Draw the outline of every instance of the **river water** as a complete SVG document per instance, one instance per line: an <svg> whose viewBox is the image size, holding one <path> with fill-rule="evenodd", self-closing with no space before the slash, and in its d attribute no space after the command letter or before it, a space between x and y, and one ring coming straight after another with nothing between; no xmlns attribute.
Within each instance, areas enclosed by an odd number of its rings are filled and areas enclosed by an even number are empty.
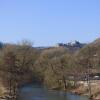
<svg viewBox="0 0 100 100"><path fill-rule="evenodd" d="M89 100L87 97L83 96L76 95L69 93L59 91L49 90L48 89L43 87L44 86L34 85L25 85L27 86L23 86L20 90L19 92L20 96L19 94L20 98L20 100Z"/></svg>

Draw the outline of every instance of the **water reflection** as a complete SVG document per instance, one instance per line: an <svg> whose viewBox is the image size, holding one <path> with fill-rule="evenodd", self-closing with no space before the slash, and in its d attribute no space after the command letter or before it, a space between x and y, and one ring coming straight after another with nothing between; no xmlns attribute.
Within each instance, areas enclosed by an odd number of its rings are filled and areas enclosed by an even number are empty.
<svg viewBox="0 0 100 100"><path fill-rule="evenodd" d="M25 86L22 88L21 89L19 93L20 93L20 99L23 100L88 100L88 98L83 96L74 95L72 94L59 91L56 91L48 90L45 88L41 86L33 85L34 86L30 85L27 85L29 86Z"/></svg>

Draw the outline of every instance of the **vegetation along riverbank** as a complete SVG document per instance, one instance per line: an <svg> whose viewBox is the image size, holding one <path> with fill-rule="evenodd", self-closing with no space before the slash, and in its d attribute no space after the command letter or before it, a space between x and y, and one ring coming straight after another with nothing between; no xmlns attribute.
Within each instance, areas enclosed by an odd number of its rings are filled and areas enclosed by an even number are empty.
<svg viewBox="0 0 100 100"><path fill-rule="evenodd" d="M18 88L22 85L26 83L36 83L36 82L44 85L51 89L62 90L70 91L81 95L87 95L96 99L100 99L100 85L99 87L100 81L100 39L98 39L93 42L89 44L82 44L82 45L78 42L76 41L75 43L66 45L58 45L54 47L46 47L48 48L40 47L33 47L31 43L31 42L25 40L18 44L7 44L1 43L0 46L0 83L0 94L1 98L5 97L6 98L11 98L11 100L18 100L18 94L17 96L18 90Z"/></svg>

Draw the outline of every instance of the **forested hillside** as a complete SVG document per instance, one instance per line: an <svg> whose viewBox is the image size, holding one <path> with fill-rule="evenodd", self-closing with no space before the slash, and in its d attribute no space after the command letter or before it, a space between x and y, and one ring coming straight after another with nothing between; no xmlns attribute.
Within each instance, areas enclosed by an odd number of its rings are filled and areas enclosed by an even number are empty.
<svg viewBox="0 0 100 100"><path fill-rule="evenodd" d="M0 76L1 82L7 91L8 91L9 95L13 94L15 95L16 94L19 87L24 84L29 83L36 83L36 82L47 86L48 88L55 89L62 89L66 90L70 88L74 88L77 86L76 83L79 80L84 80L86 76L87 70L88 68L92 70L91 71L90 74L94 73L94 70L98 70L99 73L100 71L100 39L98 39L93 42L87 45L73 53L70 53L66 48L62 47L54 47L41 50L38 49L33 47L31 43L27 41L23 41L22 43L18 44L3 44L3 45L0 50ZM74 81L74 83L73 85L69 82ZM67 82L68 84L65 83Z"/></svg>

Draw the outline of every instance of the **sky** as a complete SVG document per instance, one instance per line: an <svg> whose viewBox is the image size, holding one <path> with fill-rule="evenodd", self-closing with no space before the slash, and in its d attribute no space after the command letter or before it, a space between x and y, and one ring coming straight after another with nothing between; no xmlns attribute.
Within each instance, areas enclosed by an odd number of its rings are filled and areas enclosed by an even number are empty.
<svg viewBox="0 0 100 100"><path fill-rule="evenodd" d="M34 46L51 46L56 44L57 43L64 43L69 42L75 40L77 40L81 42L90 42L100 37L100 0L0 0L0 41L4 42L15 43L25 39L30 41L33 42Z"/></svg>

